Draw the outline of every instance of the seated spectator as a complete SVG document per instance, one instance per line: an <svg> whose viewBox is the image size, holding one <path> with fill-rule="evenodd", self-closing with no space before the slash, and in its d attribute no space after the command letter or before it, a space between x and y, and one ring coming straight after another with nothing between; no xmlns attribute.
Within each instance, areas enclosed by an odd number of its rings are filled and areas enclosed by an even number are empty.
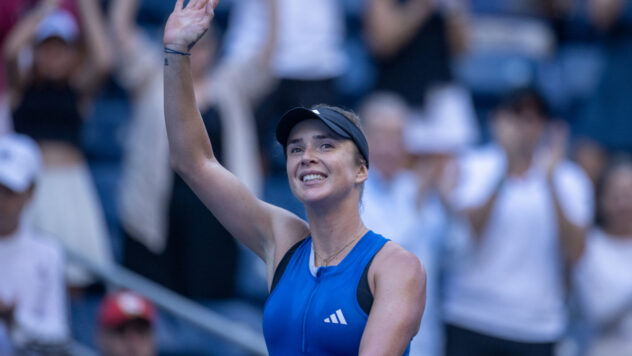
<svg viewBox="0 0 632 356"><path fill-rule="evenodd" d="M538 93L528 88L509 93L495 113L491 125L495 142L489 147L466 157L462 169L462 180L454 195L455 208L462 211L472 230L450 265L446 280L445 307L447 355L485 356L490 355L553 355L556 344L566 330L567 314L565 300L564 267L572 265L580 257L584 242L584 229L590 224L592 217L592 185L583 170L565 159L566 134L563 129L550 127L548 105ZM542 145L547 128L551 129L549 147Z"/></svg>
<svg viewBox="0 0 632 356"><path fill-rule="evenodd" d="M150 356L157 355L154 331L154 325L156 317L156 311L152 303L143 297L133 292L127 291L121 291L107 295L99 307L98 322L98 340L100 352L104 356Z"/></svg>
<svg viewBox="0 0 632 356"><path fill-rule="evenodd" d="M580 305L584 315L594 334L587 347L589 356L615 356L632 355L632 279L629 274L632 269L632 161L626 159L615 162L604 173L597 190L598 213L597 226L589 233L586 248L576 270L575 279Z"/></svg>
<svg viewBox="0 0 632 356"><path fill-rule="evenodd" d="M0 354L39 352L56 355L64 353L64 347L69 335L66 317L66 299L63 272L64 263L61 250L49 237L40 233L23 223L23 212L36 190L35 183L41 168L41 158L37 145L30 139L24 135L7 134L0 137Z"/></svg>

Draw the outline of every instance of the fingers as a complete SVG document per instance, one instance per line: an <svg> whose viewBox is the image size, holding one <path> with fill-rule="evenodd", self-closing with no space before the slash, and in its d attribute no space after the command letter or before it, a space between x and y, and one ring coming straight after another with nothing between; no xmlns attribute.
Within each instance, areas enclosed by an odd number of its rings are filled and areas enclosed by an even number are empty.
<svg viewBox="0 0 632 356"><path fill-rule="evenodd" d="M190 0L187 6L187 8L194 10L198 10L203 8L205 7L208 0Z"/></svg>
<svg viewBox="0 0 632 356"><path fill-rule="evenodd" d="M209 16L214 17L214 10L216 6L219 1L217 0L209 0L206 8L206 12Z"/></svg>
<svg viewBox="0 0 632 356"><path fill-rule="evenodd" d="M174 12L182 10L183 6L184 0L176 0L176 2L174 8Z"/></svg>

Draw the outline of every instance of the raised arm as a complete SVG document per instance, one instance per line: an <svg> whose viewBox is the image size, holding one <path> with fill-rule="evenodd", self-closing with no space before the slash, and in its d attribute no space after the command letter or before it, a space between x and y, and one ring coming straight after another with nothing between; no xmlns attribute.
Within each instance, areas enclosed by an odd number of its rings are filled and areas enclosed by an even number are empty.
<svg viewBox="0 0 632 356"><path fill-rule="evenodd" d="M139 4L139 0L116 0L111 3L109 10L109 28L114 37L115 44L125 51L130 51L136 42L134 37L138 36L137 32L137 28L135 24L135 20L138 10Z"/></svg>
<svg viewBox="0 0 632 356"><path fill-rule="evenodd" d="M184 9L182 0L177 0L175 7L167 22L163 39L165 47L164 76L164 94L165 118L170 150L170 159L172 166L183 178L209 209L234 237L251 249L267 263L269 280L277 263L293 243L307 234L307 224L289 212L259 200L233 175L219 164L213 153L211 144L195 102L188 51L207 30L213 17L216 2L207 0L191 0Z"/></svg>
<svg viewBox="0 0 632 356"><path fill-rule="evenodd" d="M276 42L277 32L277 0L266 0L264 3L267 11L261 16L267 16L268 26L263 49L258 53L246 58L229 58L224 60L214 69L213 82L213 93L222 118L224 163L226 167L248 186L255 195L261 196L263 188L263 174L260 159L259 143L256 132L256 125L254 115L254 109L258 103L273 87L275 81L270 70L270 59Z"/></svg>
<svg viewBox="0 0 632 356"><path fill-rule="evenodd" d="M370 0L367 9L365 21L366 31L368 42L372 50L376 55L386 57L395 53L412 38L431 12L432 2L427 0L413 0L409 1L404 4L400 4L398 0Z"/></svg>
<svg viewBox="0 0 632 356"><path fill-rule="evenodd" d="M159 43L154 43L144 35L136 22L136 18L140 2L139 0L113 0L110 6L108 19L110 31L116 51L116 74L120 84L133 94L143 93L147 86L155 85L156 75L162 68L162 59L159 52ZM162 118L158 116L159 125L162 125Z"/></svg>
<svg viewBox="0 0 632 356"><path fill-rule="evenodd" d="M14 97L24 84L26 78L21 75L18 63L18 57L20 53L24 48L32 43L39 24L44 18L58 8L59 0L46 0L41 2L22 19L17 24L8 35L3 48L3 55L6 67L6 77L8 89L13 101L18 99Z"/></svg>
<svg viewBox="0 0 632 356"><path fill-rule="evenodd" d="M82 66L80 74L77 79L77 87L89 96L95 92L111 69L113 61L112 48L108 38L103 16L96 0L80 0L76 1L79 11L79 16L84 34L84 43L86 51L86 59Z"/></svg>

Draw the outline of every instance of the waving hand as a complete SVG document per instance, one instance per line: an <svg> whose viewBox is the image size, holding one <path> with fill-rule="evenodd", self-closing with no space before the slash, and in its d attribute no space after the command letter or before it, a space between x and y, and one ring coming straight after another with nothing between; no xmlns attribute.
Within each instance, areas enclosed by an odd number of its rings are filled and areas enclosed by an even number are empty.
<svg viewBox="0 0 632 356"><path fill-rule="evenodd" d="M183 7L184 0L177 0L173 11L169 17L166 24L164 33L163 42L166 47L180 51L190 50L209 28L212 19L214 15L214 10L219 0L190 0L186 7Z"/></svg>

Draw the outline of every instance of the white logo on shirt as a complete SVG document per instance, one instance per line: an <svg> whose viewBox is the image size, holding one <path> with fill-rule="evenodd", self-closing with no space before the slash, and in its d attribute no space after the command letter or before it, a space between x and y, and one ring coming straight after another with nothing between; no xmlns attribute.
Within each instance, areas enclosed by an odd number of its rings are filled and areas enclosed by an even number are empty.
<svg viewBox="0 0 632 356"><path fill-rule="evenodd" d="M338 309L337 311L326 318L324 320L325 323L329 323L347 325L346 319L345 319L343 314L342 313L341 309Z"/></svg>

